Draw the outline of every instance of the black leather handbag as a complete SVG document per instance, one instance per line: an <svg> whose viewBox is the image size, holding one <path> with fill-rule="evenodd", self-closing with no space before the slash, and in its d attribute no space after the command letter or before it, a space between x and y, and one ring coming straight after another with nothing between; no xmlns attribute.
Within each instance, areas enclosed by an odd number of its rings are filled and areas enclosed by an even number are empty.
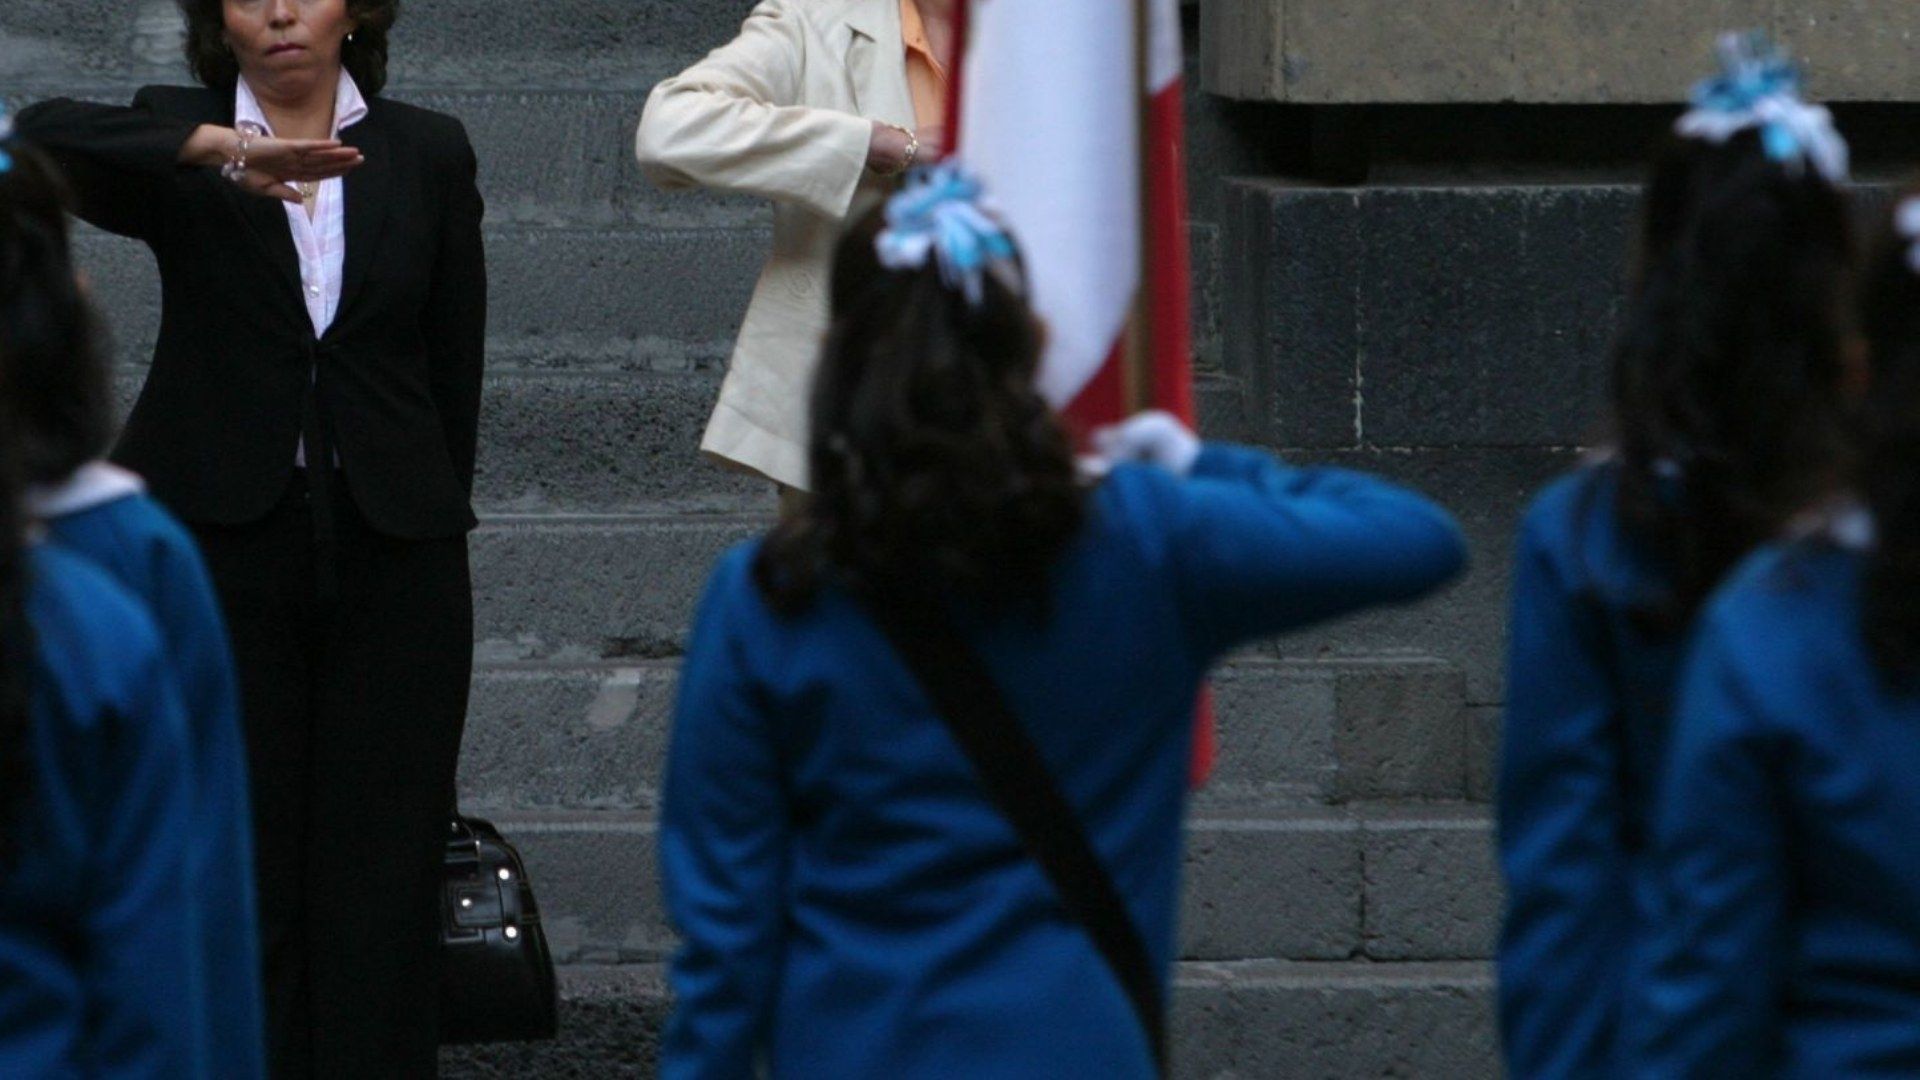
<svg viewBox="0 0 1920 1080"><path fill-rule="evenodd" d="M451 821L444 866L440 1040L444 1044L483 1043L551 1039L557 1035L558 994L552 957L541 923L533 891L519 853L488 821L455 815Z"/></svg>

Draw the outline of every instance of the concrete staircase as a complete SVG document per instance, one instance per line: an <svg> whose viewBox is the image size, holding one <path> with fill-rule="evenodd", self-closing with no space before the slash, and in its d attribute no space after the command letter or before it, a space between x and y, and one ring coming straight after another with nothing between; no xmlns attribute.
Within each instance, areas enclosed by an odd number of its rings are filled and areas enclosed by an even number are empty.
<svg viewBox="0 0 1920 1080"><path fill-rule="evenodd" d="M493 294L479 487L483 524L473 539L478 669L460 782L468 810L493 817L526 854L563 970L563 1037L556 1045L467 1048L446 1054L449 1077L613 1077L650 1075L667 1002L662 969L672 947L652 866L657 783L685 625L711 559L769 523L771 492L702 463L693 452L768 236L764 210L747 202L653 193L630 161L630 135L648 87L732 34L748 0L408 0L397 35L392 95L460 115L480 150ZM1489 839L1487 749L1497 705L1505 536L1523 493L1566 460L1561 428L1541 448L1368 438L1357 423L1377 384L1358 385L1355 343L1284 336L1285 274L1316 276L1335 294L1335 256L1295 257L1336 232L1309 232L1284 250L1254 240L1256 200L1217 177L1248 165L1206 103L1196 102L1195 164L1205 425L1215 433L1396 473L1450 500L1485 545L1473 579L1438 602L1249 651L1219 675L1223 770L1195 805L1174 1026L1179 1077L1475 1077L1496 1075L1489 960L1499 901ZM124 19L79 22L60 0L14 0L0 7L0 90L14 103L57 92L121 101L142 81L181 81L171 0L139 0ZM131 392L158 326L152 261L135 244L88 232L81 251L113 326ZM1434 324L1429 312L1384 310L1365 319L1413 338ZM1480 394L1464 352L1441 360L1433 379L1465 378L1464 409ZM1323 410L1326 427L1304 428L1286 408Z"/></svg>
<svg viewBox="0 0 1920 1080"><path fill-rule="evenodd" d="M1197 801L1189 833L1185 910L1175 1018L1179 1075L1198 1077L1490 1076L1494 1044L1486 967L1497 911L1485 808L1472 802L1463 674L1449 665L1415 656L1290 662L1253 653L1227 666L1217 683L1225 762L1218 780ZM520 844L542 894L569 1001L562 1042L554 1046L477 1048L452 1054L450 1076L643 1076L666 1004L661 969L672 947L653 872L657 779L671 711L674 661L494 663L479 678L462 773L469 808L490 814Z"/></svg>

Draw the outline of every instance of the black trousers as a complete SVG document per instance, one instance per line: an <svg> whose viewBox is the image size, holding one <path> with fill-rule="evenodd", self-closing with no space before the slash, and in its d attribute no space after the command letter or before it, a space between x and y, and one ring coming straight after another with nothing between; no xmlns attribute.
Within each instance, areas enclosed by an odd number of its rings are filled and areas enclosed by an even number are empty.
<svg viewBox="0 0 1920 1080"><path fill-rule="evenodd" d="M303 473L298 474L269 517L242 527L195 527L229 622L240 679L252 777L271 1074L279 1080L410 1078L436 1076L440 863L469 691L472 657L472 603L466 539L400 540L370 530L335 473L330 488L333 575L321 574L312 499Z"/></svg>

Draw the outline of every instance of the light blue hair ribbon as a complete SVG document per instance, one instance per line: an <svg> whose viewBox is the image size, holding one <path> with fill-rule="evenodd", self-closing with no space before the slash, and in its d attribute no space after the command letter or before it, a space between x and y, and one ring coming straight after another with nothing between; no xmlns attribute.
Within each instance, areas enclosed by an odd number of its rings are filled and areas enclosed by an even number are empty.
<svg viewBox="0 0 1920 1080"><path fill-rule="evenodd" d="M1757 130L1766 156L1796 172L1807 164L1832 184L1846 181L1849 169L1849 150L1826 108L1808 103L1802 98L1803 80L1799 68L1762 31L1724 34L1716 48L1722 72L1698 84L1692 95L1692 108L1676 125L1677 134L1719 145L1743 130Z"/></svg>
<svg viewBox="0 0 1920 1080"><path fill-rule="evenodd" d="M14 163L13 155L7 151L6 146L13 138L15 129L12 117L7 113L4 104L0 104L0 176L10 171Z"/></svg>
<svg viewBox="0 0 1920 1080"><path fill-rule="evenodd" d="M942 163L912 170L902 189L890 199L885 210L886 226L877 239L876 248L881 265L893 270L913 270L925 267L930 259L937 261L943 282L950 288L961 290L972 305L981 303L985 275L998 267L1015 264L1016 246L983 198L982 183L954 163Z"/></svg>

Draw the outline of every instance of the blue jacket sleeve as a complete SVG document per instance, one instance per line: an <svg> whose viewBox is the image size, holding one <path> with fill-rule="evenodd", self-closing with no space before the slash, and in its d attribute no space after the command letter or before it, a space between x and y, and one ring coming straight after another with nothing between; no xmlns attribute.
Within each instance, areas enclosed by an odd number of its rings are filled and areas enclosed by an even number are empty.
<svg viewBox="0 0 1920 1080"><path fill-rule="evenodd" d="M1645 971L1630 997L1629 1043L1636 1075L1681 1078L1767 1075L1771 1071L1781 979L1779 947L1788 891L1787 838L1770 764L1774 749L1761 717L1760 700L1733 656L1728 628L1709 622L1698 640L1683 686L1655 836L1653 867L1664 914Z"/></svg>
<svg viewBox="0 0 1920 1080"><path fill-rule="evenodd" d="M663 1047L662 1080L745 1080L752 1077L756 1056L764 1047L783 958L789 819L775 734L748 678L746 642L734 614L753 587L743 552L736 552L718 570L697 618L681 682L665 784L661 842L662 875L668 911L683 940L669 973L676 1001Z"/></svg>
<svg viewBox="0 0 1920 1080"><path fill-rule="evenodd" d="M1466 547L1458 527L1444 510L1414 493L1363 474L1332 468L1287 468L1265 451L1208 443L1174 500L1169 539L1182 617L1202 663L1246 642L1370 607L1416 599L1453 578L1465 565Z"/></svg>
<svg viewBox="0 0 1920 1080"><path fill-rule="evenodd" d="M1623 846L1617 704L1605 665L1599 617L1555 564L1551 541L1537 517L1530 517L1520 539L1514 575L1508 690L1498 793L1499 854L1507 886L1507 909L1499 949L1499 1006L1508 1072L1517 1078L1613 1076L1631 895Z"/></svg>
<svg viewBox="0 0 1920 1080"><path fill-rule="evenodd" d="M200 944L213 1012L205 1020L210 1039L220 1047L222 1075L237 1080L265 1075L265 1027L254 876L253 829L245 744L240 722L239 694L228 634L204 563L183 530L163 516L163 528L151 547L152 592L173 670L178 674L196 776L193 816L195 843L191 853L197 901L205 919Z"/></svg>
<svg viewBox="0 0 1920 1080"><path fill-rule="evenodd" d="M206 1059L198 1025L188 1021L204 1013L206 989L194 949L198 928L188 855L192 778L179 697L156 644L138 653L124 699L113 703L100 758L99 780L90 799L93 856L88 883L84 973L89 1003L84 1045L92 1075L162 1080L201 1075Z"/></svg>

